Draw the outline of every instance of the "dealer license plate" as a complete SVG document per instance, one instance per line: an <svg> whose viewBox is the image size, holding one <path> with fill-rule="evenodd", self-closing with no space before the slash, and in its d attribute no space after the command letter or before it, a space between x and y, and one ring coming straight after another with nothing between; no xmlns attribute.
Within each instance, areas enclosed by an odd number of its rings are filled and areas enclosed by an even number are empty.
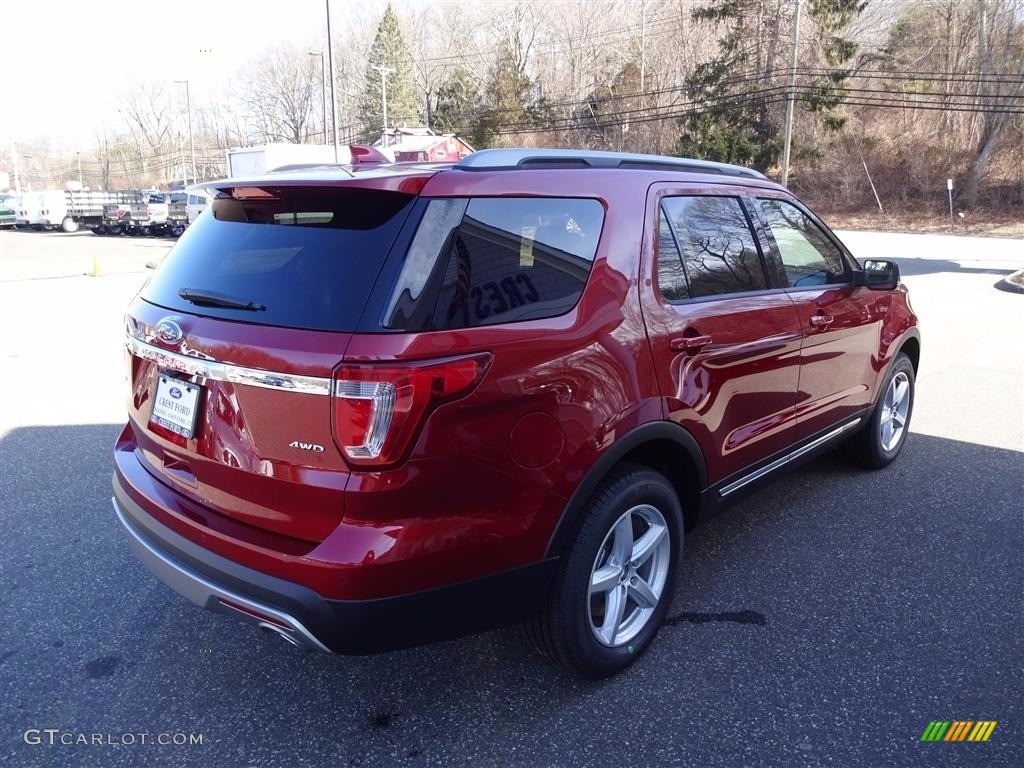
<svg viewBox="0 0 1024 768"><path fill-rule="evenodd" d="M151 414L150 421L186 438L190 438L194 436L202 388L198 385L183 381L164 374L159 374Z"/></svg>

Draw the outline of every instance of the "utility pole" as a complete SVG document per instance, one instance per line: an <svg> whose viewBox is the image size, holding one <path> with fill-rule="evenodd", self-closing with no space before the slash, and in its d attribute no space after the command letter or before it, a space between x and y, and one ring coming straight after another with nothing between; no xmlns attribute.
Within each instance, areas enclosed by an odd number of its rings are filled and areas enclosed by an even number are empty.
<svg viewBox="0 0 1024 768"><path fill-rule="evenodd" d="M16 195L21 196L21 189L18 162L18 156L15 143L11 142L11 158L14 177L15 189Z"/></svg>
<svg viewBox="0 0 1024 768"><path fill-rule="evenodd" d="M646 0L642 0L641 5L641 43L640 78L640 84L641 100L645 89L646 52Z"/></svg>
<svg viewBox="0 0 1024 768"><path fill-rule="evenodd" d="M83 186L83 178L81 162L81 151L76 151L77 160L78 180L80 187Z"/></svg>
<svg viewBox="0 0 1024 768"><path fill-rule="evenodd" d="M182 178L183 185L188 186L186 164L181 141L181 134L179 129L176 133L179 159L180 160L183 179Z"/></svg>
<svg viewBox="0 0 1024 768"><path fill-rule="evenodd" d="M333 63L333 43L331 33L331 25L330 0L325 0L327 20L327 38L328 64L330 72L330 81L331 103L332 125L335 163L339 163L339 156L337 122L337 105L335 87L335 77Z"/></svg>
<svg viewBox="0 0 1024 768"><path fill-rule="evenodd" d="M786 186L788 181L792 136L796 82L796 70L801 4L802 0L794 0L795 4L792 45L790 64L790 86L785 121L783 163L781 179L781 185Z"/></svg>
<svg viewBox="0 0 1024 768"><path fill-rule="evenodd" d="M192 123L192 113L191 109L189 81L187 79L174 82L185 85L187 109L187 113L189 140L191 157L191 167L193 183L197 182L196 160L195 153L193 132Z"/></svg>
<svg viewBox="0 0 1024 768"><path fill-rule="evenodd" d="M387 76L395 71L394 70L383 66L372 66L381 74L382 111L383 122L382 141L383 146L387 146L388 125L387 108L387 90L386 86L387 80Z"/></svg>
<svg viewBox="0 0 1024 768"><path fill-rule="evenodd" d="M327 116L326 118L327 104L326 75L324 54L322 52L310 52L308 56L318 56L320 60L321 72L322 98L322 123L323 137L324 144L328 144L327 123Z"/></svg>
<svg viewBox="0 0 1024 768"><path fill-rule="evenodd" d="M10 163L14 172L14 194L19 196L22 195L22 177L17 175L17 147L15 146L13 140L10 143Z"/></svg>

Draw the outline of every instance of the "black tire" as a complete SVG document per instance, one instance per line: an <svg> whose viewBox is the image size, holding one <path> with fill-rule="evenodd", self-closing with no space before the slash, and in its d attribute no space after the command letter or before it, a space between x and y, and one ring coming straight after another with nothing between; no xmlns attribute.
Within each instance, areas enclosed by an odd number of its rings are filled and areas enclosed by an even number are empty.
<svg viewBox="0 0 1024 768"><path fill-rule="evenodd" d="M124 227L121 225L105 225L106 233L112 236L117 236L121 235L124 231Z"/></svg>
<svg viewBox="0 0 1024 768"><path fill-rule="evenodd" d="M99 225L91 229L93 234L99 236L105 236L107 233L106 227L103 225Z"/></svg>
<svg viewBox="0 0 1024 768"><path fill-rule="evenodd" d="M906 354L900 352L892 363L882 386L873 412L865 426L848 440L843 446L843 454L852 462L867 469L879 469L891 464L899 454L906 441L913 411L915 391L915 372L912 362ZM893 382L901 377L907 383L906 397L908 400L906 413L898 440L886 447L883 422L889 418L888 395Z"/></svg>
<svg viewBox="0 0 1024 768"><path fill-rule="evenodd" d="M527 639L541 653L570 672L589 679L605 678L622 671L639 658L658 632L671 605L674 596L683 542L683 517L681 505L673 487L663 475L649 468L631 464L623 464L601 484L589 502L576 532L564 551L546 606L525 628ZM598 640L592 615L594 598L590 594L591 579L600 556L604 557L606 537L613 536L612 530L628 511L648 507L656 509L664 519L669 545L667 552L667 575L659 597L652 611L635 636L617 646L610 646ZM638 603L625 603L633 606L634 611L640 608Z"/></svg>

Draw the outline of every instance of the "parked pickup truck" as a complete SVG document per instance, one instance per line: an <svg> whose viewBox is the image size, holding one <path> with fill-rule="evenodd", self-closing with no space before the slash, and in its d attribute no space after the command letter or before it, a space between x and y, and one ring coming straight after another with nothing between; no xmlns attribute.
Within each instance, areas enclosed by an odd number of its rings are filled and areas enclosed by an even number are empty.
<svg viewBox="0 0 1024 768"><path fill-rule="evenodd" d="M135 194L132 199L106 205L103 210L102 231L97 234L118 235L122 234L137 235L164 234L179 235L184 229L186 218L185 208L186 202L186 195L180 192L168 193L152 190L144 190Z"/></svg>

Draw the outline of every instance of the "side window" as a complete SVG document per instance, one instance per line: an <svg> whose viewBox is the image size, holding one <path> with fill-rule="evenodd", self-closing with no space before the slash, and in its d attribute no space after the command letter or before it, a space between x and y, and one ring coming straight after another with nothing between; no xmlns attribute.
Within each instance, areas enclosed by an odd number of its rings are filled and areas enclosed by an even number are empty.
<svg viewBox="0 0 1024 768"><path fill-rule="evenodd" d="M689 295L693 298L766 289L767 282L759 251L739 199L734 197L700 196L676 196L663 198L662 204L678 244L689 287Z"/></svg>
<svg viewBox="0 0 1024 768"><path fill-rule="evenodd" d="M768 228L777 245L790 288L847 282L847 272L841 251L808 216L793 204L778 199L759 199L761 210Z"/></svg>
<svg viewBox="0 0 1024 768"><path fill-rule="evenodd" d="M385 315L385 327L409 332L473 327L551 317L563 314L575 305L588 278L603 225L604 209L597 200L550 198L477 198L432 200L417 229Z"/></svg>
<svg viewBox="0 0 1024 768"><path fill-rule="evenodd" d="M665 210L663 205L659 210L659 227L657 245L657 273L659 288L664 299L668 301L678 301L688 298L689 294L680 253Z"/></svg>

